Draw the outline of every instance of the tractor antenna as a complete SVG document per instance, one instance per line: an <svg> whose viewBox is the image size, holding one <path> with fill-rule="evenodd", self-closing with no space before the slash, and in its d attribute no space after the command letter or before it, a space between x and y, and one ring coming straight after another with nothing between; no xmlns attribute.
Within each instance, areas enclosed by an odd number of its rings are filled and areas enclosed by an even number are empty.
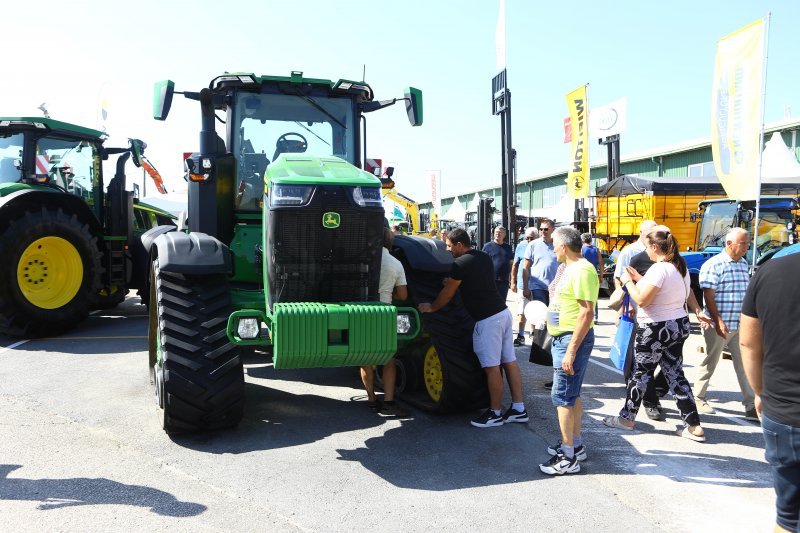
<svg viewBox="0 0 800 533"><path fill-rule="evenodd" d="M43 102L43 103L39 105L37 109L41 110L43 112L44 118L51 118L46 106L46 102Z"/></svg>

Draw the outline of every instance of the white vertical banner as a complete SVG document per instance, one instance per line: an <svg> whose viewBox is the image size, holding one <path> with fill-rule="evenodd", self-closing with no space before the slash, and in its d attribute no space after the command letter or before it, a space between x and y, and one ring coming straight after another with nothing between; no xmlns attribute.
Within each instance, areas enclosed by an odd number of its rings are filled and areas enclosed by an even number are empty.
<svg viewBox="0 0 800 533"><path fill-rule="evenodd" d="M499 71L506 67L506 48L505 7L505 0L499 0L499 7L496 28L496 69Z"/></svg>
<svg viewBox="0 0 800 533"><path fill-rule="evenodd" d="M440 189L441 175L441 170L432 170L428 172L430 182L433 208L433 212L439 216L441 215L441 193Z"/></svg>
<svg viewBox="0 0 800 533"><path fill-rule="evenodd" d="M718 41L712 92L712 152L716 173L728 196L738 200L757 200L760 192L760 157L762 146L761 132L763 123L763 104L766 39L765 22L761 19L723 38Z"/></svg>

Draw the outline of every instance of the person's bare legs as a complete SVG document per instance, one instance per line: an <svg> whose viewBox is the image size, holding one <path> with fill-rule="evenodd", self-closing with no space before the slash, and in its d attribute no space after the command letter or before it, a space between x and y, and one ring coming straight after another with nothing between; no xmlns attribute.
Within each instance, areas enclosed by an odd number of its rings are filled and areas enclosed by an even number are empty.
<svg viewBox="0 0 800 533"><path fill-rule="evenodd" d="M503 363L503 367L505 371L507 382L508 382L512 400L515 403L523 403L523 396L521 374L517 361L513 361L508 363ZM501 383L501 389L500 394L502 394L502 380ZM499 398L497 405L500 405Z"/></svg>
<svg viewBox="0 0 800 533"><path fill-rule="evenodd" d="M561 435L562 444L566 446L573 446L573 429L575 425L576 406L557 406L557 413Z"/></svg>
<svg viewBox="0 0 800 533"><path fill-rule="evenodd" d="M383 365L382 374L384 389L384 401L390 402L394 400L396 381L396 366L395 359L393 358Z"/></svg>
<svg viewBox="0 0 800 533"><path fill-rule="evenodd" d="M490 401L490 408L495 411L500 411L501 407L501 401L503 389L503 382L500 370L500 366L485 367L484 370L486 375ZM519 372L518 367L517 370Z"/></svg>
<svg viewBox="0 0 800 533"><path fill-rule="evenodd" d="M360 369L362 381L364 385L368 398L368 402L373 402L377 401L376 396L374 390L374 369L370 366L362 366Z"/></svg>
<svg viewBox="0 0 800 533"><path fill-rule="evenodd" d="M572 426L572 436L574 437L581 436L582 407L582 399L578 397L575 404L574 408Z"/></svg>

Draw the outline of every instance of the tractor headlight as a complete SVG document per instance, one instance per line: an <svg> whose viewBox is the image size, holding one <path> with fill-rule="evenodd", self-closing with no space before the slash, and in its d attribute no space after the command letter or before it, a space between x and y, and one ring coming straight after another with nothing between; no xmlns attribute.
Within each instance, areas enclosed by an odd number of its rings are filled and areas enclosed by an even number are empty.
<svg viewBox="0 0 800 533"><path fill-rule="evenodd" d="M383 207L380 189L379 187L359 187L352 188L353 199L355 203L362 207Z"/></svg>
<svg viewBox="0 0 800 533"><path fill-rule="evenodd" d="M300 206L308 203L314 190L314 186L302 185L273 184L270 190L270 206Z"/></svg>
<svg viewBox="0 0 800 533"><path fill-rule="evenodd" d="M258 319L254 317L244 317L239 320L237 326L237 333L240 338L243 339L249 340L258 338L260 331L260 327Z"/></svg>
<svg viewBox="0 0 800 533"><path fill-rule="evenodd" d="M397 333L403 335L407 334L411 330L412 326L411 317L406 314L397 314Z"/></svg>

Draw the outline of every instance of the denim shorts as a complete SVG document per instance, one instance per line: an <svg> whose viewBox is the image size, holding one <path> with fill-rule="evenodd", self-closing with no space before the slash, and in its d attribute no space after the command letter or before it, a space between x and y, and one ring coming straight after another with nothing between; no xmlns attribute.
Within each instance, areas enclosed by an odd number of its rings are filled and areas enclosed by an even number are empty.
<svg viewBox="0 0 800 533"><path fill-rule="evenodd" d="M512 330L512 314L506 307L500 312L485 319L476 321L473 332L473 349L479 360L482 368L498 366L502 363L508 363L516 361Z"/></svg>
<svg viewBox="0 0 800 533"><path fill-rule="evenodd" d="M766 414L762 413L762 426L765 443L765 457L772 470L776 495L777 524L789 531L798 531L800 516L800 428L786 425L769 418Z"/></svg>
<svg viewBox="0 0 800 533"><path fill-rule="evenodd" d="M553 356L554 366L553 386L551 390L551 398L554 406L574 406L579 397L586 370L594 343L594 331L590 328L579 347L573 365L574 375L568 375L560 366L572 337L571 333L553 338L551 352Z"/></svg>

